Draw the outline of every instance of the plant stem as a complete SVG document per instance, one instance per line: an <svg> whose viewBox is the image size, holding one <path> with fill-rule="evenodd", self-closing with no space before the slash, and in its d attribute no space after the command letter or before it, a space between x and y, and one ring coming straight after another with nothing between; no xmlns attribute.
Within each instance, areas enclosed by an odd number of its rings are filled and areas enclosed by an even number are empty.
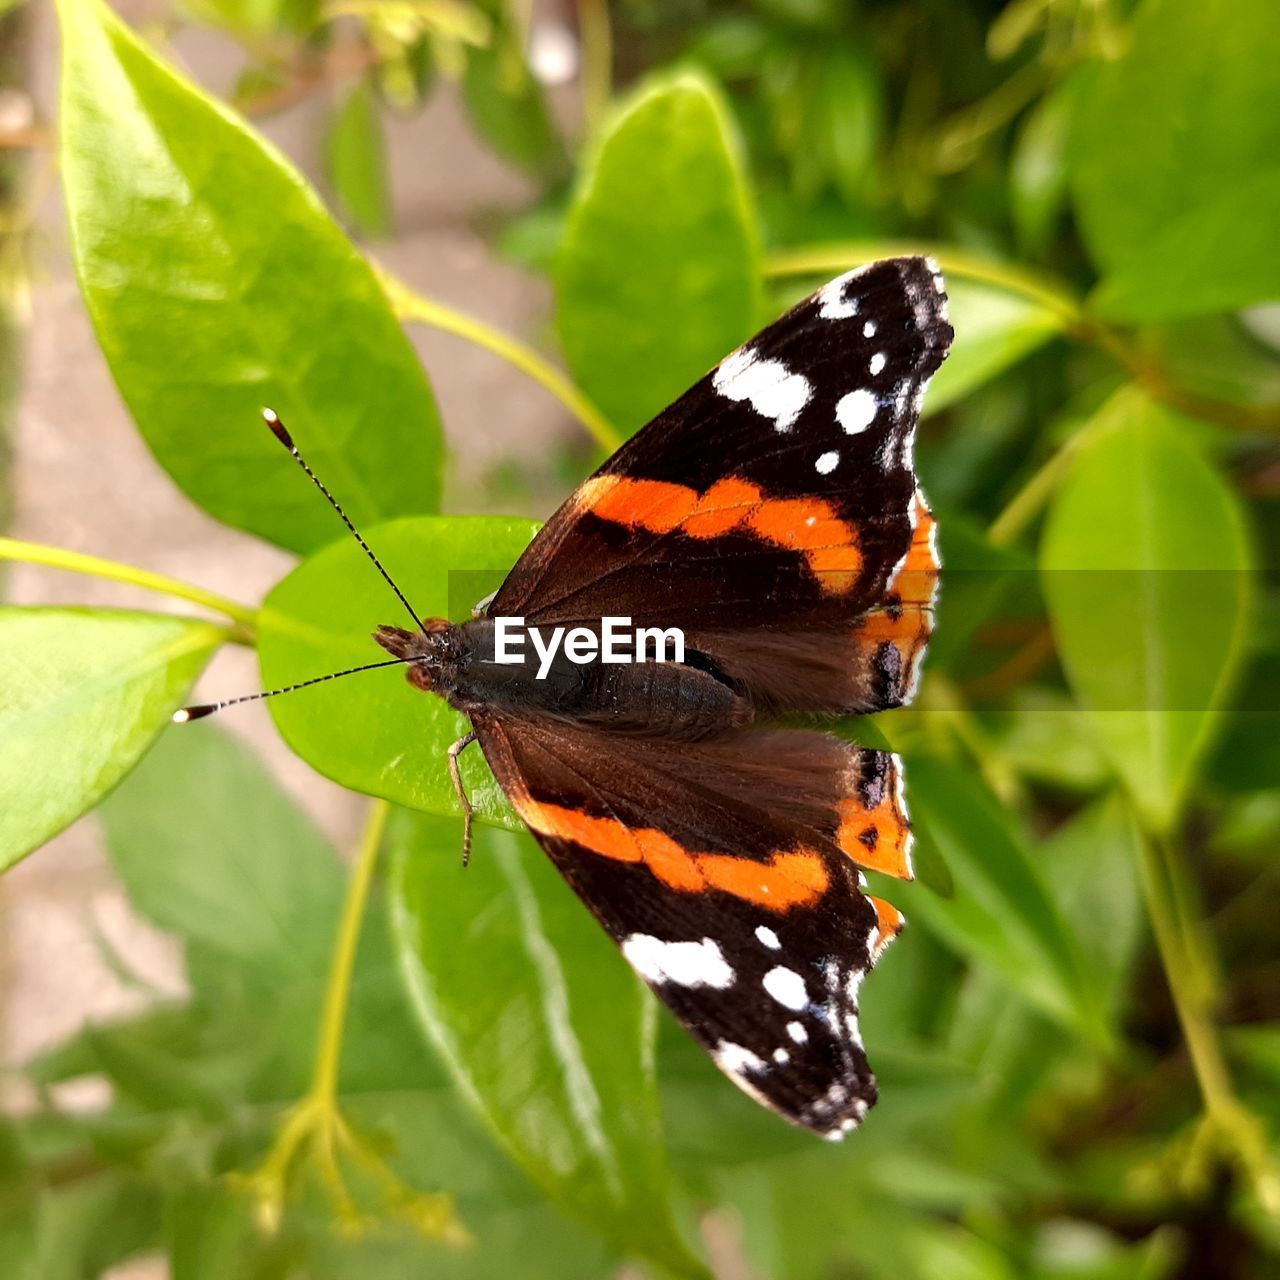
<svg viewBox="0 0 1280 1280"><path fill-rule="evenodd" d="M918 254L932 256L946 274L982 282L1022 296L1057 314L1072 328L1081 328L1089 323L1081 303L1066 288L1021 268L948 247L928 246L913 242L881 241L860 241L778 253L765 263L765 275L772 278L800 275L811 275L842 271L854 265L884 257Z"/></svg>
<svg viewBox="0 0 1280 1280"><path fill-rule="evenodd" d="M603 448L611 452L621 444L623 437L586 396L559 370L533 349L479 320L417 293L381 270L379 274L397 316L403 321L420 323L454 334L490 351L538 382L564 405Z"/></svg>
<svg viewBox="0 0 1280 1280"><path fill-rule="evenodd" d="M589 131L598 126L611 98L613 45L610 19L606 0L579 0L578 10L582 55L582 82L584 119Z"/></svg>
<svg viewBox="0 0 1280 1280"><path fill-rule="evenodd" d="M987 540L993 546L1008 547L1024 532L1040 513L1053 495L1072 461L1090 435L1089 427L1085 426L1073 433L1022 486L988 528Z"/></svg>
<svg viewBox="0 0 1280 1280"><path fill-rule="evenodd" d="M131 565L61 548L0 537L0 559L41 565L115 581L189 601L232 619L251 631L256 627L258 614L256 610L194 585Z"/></svg>
<svg viewBox="0 0 1280 1280"><path fill-rule="evenodd" d="M772 257L764 268L767 277L824 274L848 269L852 265L888 256L919 254L931 255L947 274L984 283L1024 297L1059 316L1071 337L1103 350L1116 360L1152 397L1181 412L1228 428L1269 431L1280 430L1280 405L1243 405L1217 399L1179 386L1132 345L1121 332L1089 315L1083 302L1063 286L1025 269L945 246L928 246L914 242L864 241L783 252Z"/></svg>
<svg viewBox="0 0 1280 1280"><path fill-rule="evenodd" d="M1211 993L1188 965L1189 958L1206 956L1207 946L1195 921L1185 916L1179 921L1171 877L1178 872L1176 853L1171 844L1144 832L1142 839L1141 877L1143 892L1165 975L1204 1104L1206 1120L1220 1144L1248 1179L1267 1213L1280 1218L1280 1177L1271 1158L1264 1132L1257 1118L1237 1099L1212 1019Z"/></svg>
<svg viewBox="0 0 1280 1280"><path fill-rule="evenodd" d="M390 809L389 802L377 799L372 805L346 893L327 986L310 1097L320 1106L336 1108L344 1029L358 944L372 885L379 852Z"/></svg>

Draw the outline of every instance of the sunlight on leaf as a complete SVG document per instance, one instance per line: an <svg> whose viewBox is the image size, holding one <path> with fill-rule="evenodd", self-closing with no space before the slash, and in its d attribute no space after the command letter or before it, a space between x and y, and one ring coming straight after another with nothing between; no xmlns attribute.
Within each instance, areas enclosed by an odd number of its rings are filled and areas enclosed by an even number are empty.
<svg viewBox="0 0 1280 1280"><path fill-rule="evenodd" d="M722 102L701 77L688 73L650 83L633 96L609 122L584 175L568 220L556 274L558 326L568 361L581 386L610 419L629 431L640 426L752 333L761 318L761 269L757 231L739 156L739 144Z"/></svg>
<svg viewBox="0 0 1280 1280"><path fill-rule="evenodd" d="M654 1001L546 858L529 837L480 829L470 867L459 865L460 823L401 812L394 815L389 834L394 926L407 985L422 1025L464 1093L514 1159L555 1202L617 1245L683 1275L704 1275L678 1235L667 1203L669 1192L654 1080Z"/></svg>
<svg viewBox="0 0 1280 1280"><path fill-rule="evenodd" d="M441 439L438 413L420 366L371 270L286 160L221 106L163 65L97 0L61 0L63 47L60 166L67 197L75 262L83 294L115 380L152 452L177 484L211 515L294 550L306 551L332 539L332 517L260 420L264 404L279 410L303 452L359 523L439 507Z"/></svg>
<svg viewBox="0 0 1280 1280"><path fill-rule="evenodd" d="M1162 830L1174 823L1193 767L1209 743L1219 704L1238 658L1252 595L1251 556L1237 497L1189 440L1184 422L1134 389L1123 389L1102 407L1051 509L1041 548L1041 578L1065 672L1099 745L1135 797L1147 821Z"/></svg>
<svg viewBox="0 0 1280 1280"><path fill-rule="evenodd" d="M449 815L460 812L445 760L448 746L469 731L469 722L440 698L409 687L401 667L356 674L270 701L272 716L289 746L321 772L346 786L418 809ZM413 624L354 541L346 538L305 561L272 590L261 611L259 645L265 687L275 687L386 658L370 637L380 623ZM418 517L399 520L365 530L367 539L422 618L445 616L464 621L473 605L500 584L539 526L533 521L492 517ZM461 756L462 774L480 819L514 827L519 825L477 749Z"/></svg>
<svg viewBox="0 0 1280 1280"><path fill-rule="evenodd" d="M0 870L21 859L99 801L129 771L165 725L216 648L226 640L226 631L208 623L153 614L46 608L0 608L0 646L6 657L0 668Z"/></svg>

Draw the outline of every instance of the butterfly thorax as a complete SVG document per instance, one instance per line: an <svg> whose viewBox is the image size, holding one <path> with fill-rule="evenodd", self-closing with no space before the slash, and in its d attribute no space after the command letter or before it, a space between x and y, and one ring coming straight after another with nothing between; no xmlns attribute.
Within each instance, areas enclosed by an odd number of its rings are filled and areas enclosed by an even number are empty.
<svg viewBox="0 0 1280 1280"><path fill-rule="evenodd" d="M459 711L555 718L616 731L673 740L697 740L743 727L755 717L751 700L702 653L686 652L684 661L575 661L561 644L550 656L527 644L517 655L508 644L501 662L495 621L482 617L460 624L428 619L425 631L415 632L385 625L374 635L381 646L409 663L406 679L417 688L440 695Z"/></svg>

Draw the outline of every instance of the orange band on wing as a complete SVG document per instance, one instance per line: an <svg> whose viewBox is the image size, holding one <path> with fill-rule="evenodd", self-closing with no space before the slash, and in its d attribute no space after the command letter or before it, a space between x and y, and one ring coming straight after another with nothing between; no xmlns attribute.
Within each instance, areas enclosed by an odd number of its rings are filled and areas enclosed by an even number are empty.
<svg viewBox="0 0 1280 1280"><path fill-rule="evenodd" d="M736 477L723 478L702 494L693 488L662 481L603 475L587 481L578 492L577 507L607 521L664 535L676 529L690 537L705 539L736 531L746 532L772 544L803 555L825 591L835 595L852 588L864 564L855 527L839 517L833 505L819 498L770 499L752 482Z"/></svg>
<svg viewBox="0 0 1280 1280"><path fill-rule="evenodd" d="M887 586L887 592L896 594L905 605L930 606L934 603L940 566L936 543L936 521L921 492L918 488L912 498L912 514L913 536L906 558Z"/></svg>
<svg viewBox="0 0 1280 1280"><path fill-rule="evenodd" d="M818 902L830 882L820 855L806 848L776 852L766 862L726 854L690 852L664 832L649 828L630 828L617 819L591 816L576 809L514 797L518 813L530 828L542 835L570 841L599 855L618 861L644 864L661 882L678 891L693 892L716 889L778 912Z"/></svg>
<svg viewBox="0 0 1280 1280"><path fill-rule="evenodd" d="M839 807L840 823L837 840L843 852L860 866L902 879L914 879L910 855L913 841L910 824L899 794L896 771L901 767L894 758L893 786L886 781L882 797L874 808L869 808L860 798L856 791L842 800Z"/></svg>
<svg viewBox="0 0 1280 1280"><path fill-rule="evenodd" d="M879 937L871 955L874 961L888 944L894 939L904 926L905 920L902 914L891 904L884 900L874 896L868 895L871 902L876 909Z"/></svg>

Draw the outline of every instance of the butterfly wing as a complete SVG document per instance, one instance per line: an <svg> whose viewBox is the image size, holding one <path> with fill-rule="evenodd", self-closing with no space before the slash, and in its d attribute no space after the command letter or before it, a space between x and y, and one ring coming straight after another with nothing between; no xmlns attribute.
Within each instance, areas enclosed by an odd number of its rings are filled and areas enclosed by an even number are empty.
<svg viewBox="0 0 1280 1280"><path fill-rule="evenodd" d="M941 277L928 259L905 258L871 264L831 282L726 359L628 442L557 511L512 571L487 611L544 627L628 614L638 626L675 626L760 694L761 702L790 710L870 710L904 701L929 631L937 564L931 515L915 481L912 450L922 396L952 341ZM751 640L767 630L811 637L822 632L825 664L788 645L781 669L777 651L761 653Z"/></svg>
<svg viewBox="0 0 1280 1280"><path fill-rule="evenodd" d="M902 923L894 907L863 893L860 864L901 876L910 874L910 835L896 758L808 730L760 731L711 742L676 745L653 739L625 739L550 720L497 719L482 714L472 717L482 748L518 814L638 972L737 1085L793 1122L835 1139L859 1123L877 1094L858 1030L858 989L863 978Z"/></svg>

